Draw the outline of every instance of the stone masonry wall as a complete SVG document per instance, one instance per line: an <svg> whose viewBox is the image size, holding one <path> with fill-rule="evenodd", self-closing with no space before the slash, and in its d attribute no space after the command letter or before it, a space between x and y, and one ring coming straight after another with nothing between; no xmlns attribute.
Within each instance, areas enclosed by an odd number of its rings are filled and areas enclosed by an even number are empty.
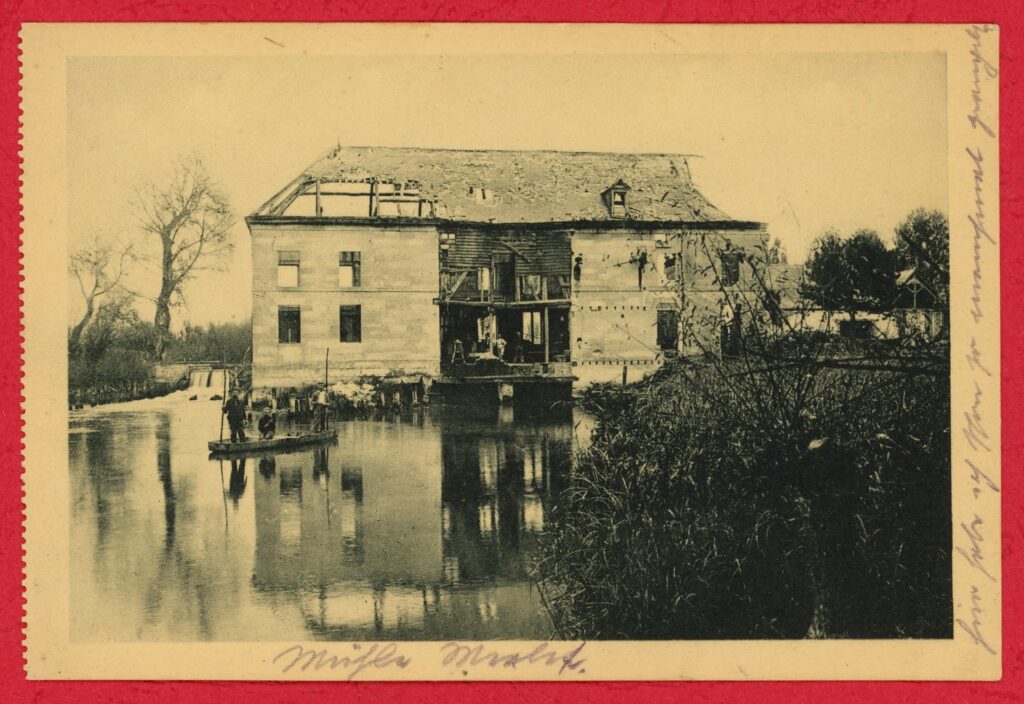
<svg viewBox="0 0 1024 704"><path fill-rule="evenodd" d="M623 231L606 232L574 232L572 239L572 257L582 256L580 282L574 281L571 330L573 371L582 387L593 381L621 381L624 367L629 382L655 371L665 359L657 344L657 312L660 307L679 308L681 299L686 302L680 316L680 353L692 354L718 349L721 292L709 273L708 247L696 246L693 234L667 233L656 237L653 233ZM714 236L709 245L712 252L726 240L736 247L751 251L761 242L761 233L754 231L736 231ZM676 265L685 278L682 285L666 276L665 257L682 253L686 267ZM646 255L646 263L641 286L636 260L641 251ZM749 285L749 281L741 275L740 288ZM688 316L689 306L697 308L691 320Z"/></svg>
<svg viewBox="0 0 1024 704"><path fill-rule="evenodd" d="M253 383L255 388L298 387L324 379L325 352L330 349L329 378L331 382L366 375L402 374L436 376L440 358L438 309L434 302L438 289L437 229L430 227L405 228L326 226L275 226L255 224L252 228L253 258ZM278 306L299 306L301 313L301 343L280 343L278 333ZM339 252L356 251L361 253L361 286L348 288L338 286ZM300 258L299 285L295 288L280 288L277 282L278 251L297 251ZM340 342L340 305L361 305L361 342Z"/></svg>

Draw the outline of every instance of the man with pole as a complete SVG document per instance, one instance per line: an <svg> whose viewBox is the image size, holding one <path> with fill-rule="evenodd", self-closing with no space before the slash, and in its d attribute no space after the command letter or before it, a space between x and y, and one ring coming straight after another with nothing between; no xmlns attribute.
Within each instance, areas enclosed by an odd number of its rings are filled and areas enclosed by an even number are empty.
<svg viewBox="0 0 1024 704"><path fill-rule="evenodd" d="M326 431L327 427L327 421L329 410L329 402L327 386L323 384L314 397L314 432Z"/></svg>
<svg viewBox="0 0 1024 704"><path fill-rule="evenodd" d="M245 405L239 398L237 390L232 390L229 399L223 406L223 412L227 417L231 433L231 442L243 442L247 439L244 433Z"/></svg>
<svg viewBox="0 0 1024 704"><path fill-rule="evenodd" d="M327 430L329 409L328 385L329 373L329 347L325 354L325 365L324 382L315 396L314 401L315 405L314 416L314 432L321 432Z"/></svg>

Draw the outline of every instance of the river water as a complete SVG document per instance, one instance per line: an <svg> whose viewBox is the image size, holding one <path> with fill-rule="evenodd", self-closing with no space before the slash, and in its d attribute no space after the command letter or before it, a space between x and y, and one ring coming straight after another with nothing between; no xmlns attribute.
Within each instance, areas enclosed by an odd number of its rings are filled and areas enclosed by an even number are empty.
<svg viewBox="0 0 1024 704"><path fill-rule="evenodd" d="M209 460L206 443L220 434L219 402L192 400L183 392L168 397L71 412L70 424L71 524L71 633L74 640L394 640L545 639L554 635L552 624L529 573L545 526L545 508L557 495L587 421L523 421L504 409L492 418L436 406L402 418L338 422L338 444L305 451L232 461Z"/></svg>

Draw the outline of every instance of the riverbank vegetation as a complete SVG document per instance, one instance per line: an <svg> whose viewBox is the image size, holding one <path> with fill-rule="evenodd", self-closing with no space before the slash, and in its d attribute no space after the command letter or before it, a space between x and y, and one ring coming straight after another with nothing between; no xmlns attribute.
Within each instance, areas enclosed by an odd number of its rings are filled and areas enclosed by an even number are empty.
<svg viewBox="0 0 1024 704"><path fill-rule="evenodd" d="M173 382L158 382L154 376L154 365L159 361L154 350L158 333L153 323L140 319L131 296L114 296L107 299L99 306L76 340L69 337L68 353L69 369L69 403L73 406L124 401L163 395L176 389ZM182 330L166 337L163 362L211 362L227 364L244 364L250 360L251 324L246 321L195 326L186 323Z"/></svg>
<svg viewBox="0 0 1024 704"><path fill-rule="evenodd" d="M591 446L578 455L569 485L554 509L554 520L538 570L562 637L587 638L949 637L951 628L949 375L823 367L808 376L806 364L787 370L733 362L722 365L675 365L640 385L594 389L583 403L598 418Z"/></svg>
<svg viewBox="0 0 1024 704"><path fill-rule="evenodd" d="M830 234L821 240L807 268L802 300L782 310L767 256L749 258L756 285L746 291L720 286L724 306L748 314L727 355L709 348L701 358L674 361L640 384L594 387L582 398L583 407L597 418L590 444L577 452L566 488L548 509L549 525L534 571L560 637L574 639L935 638L952 636L949 343L947 325L936 335L908 329L895 338L844 339L811 324L813 308L838 299L846 311L892 309L895 266L913 266L927 278L937 306L948 305L948 237L944 217L916 210L897 232L897 251L889 254L874 237L861 233L844 243ZM689 320L699 320L700 312L692 308ZM714 327L714 312L702 323Z"/></svg>

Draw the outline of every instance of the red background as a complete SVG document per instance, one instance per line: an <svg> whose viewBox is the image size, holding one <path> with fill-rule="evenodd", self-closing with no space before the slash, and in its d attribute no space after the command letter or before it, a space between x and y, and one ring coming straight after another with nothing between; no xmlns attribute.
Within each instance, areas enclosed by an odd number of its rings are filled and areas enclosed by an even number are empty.
<svg viewBox="0 0 1024 704"><path fill-rule="evenodd" d="M424 683L386 684L294 683L26 682L20 631L23 627L21 514L19 401L21 372L14 364L0 364L0 458L9 478L0 485L0 696L5 701L112 701L155 702L184 698L196 702L248 701L271 702L340 697L353 702L444 700L486 702L521 700L616 702L628 697L646 702L695 701L819 702L840 699L862 702L1014 701L1022 698L1022 581L1019 576L1023 532L1020 488L1013 475L1021 460L1020 417L1021 357L1017 352L1024 340L1020 325L1024 285L1020 268L1022 246L1014 236L1022 226L1022 159L1020 67L1015 61L1020 52L1024 5L1005 0L980 0L971 4L954 0L896 0L855 4L849 0L775 1L735 0L718 4L685 0L606 2L531 0L415 2L393 4L337 0L297 3L290 0L26 0L1 0L0 5L0 360L13 360L19 356L19 176L18 31L20 22L57 21L154 22L177 21L307 21L566 22L987 22L1001 25L1001 194L1003 401L1003 681L994 683L823 682L819 683Z"/></svg>

